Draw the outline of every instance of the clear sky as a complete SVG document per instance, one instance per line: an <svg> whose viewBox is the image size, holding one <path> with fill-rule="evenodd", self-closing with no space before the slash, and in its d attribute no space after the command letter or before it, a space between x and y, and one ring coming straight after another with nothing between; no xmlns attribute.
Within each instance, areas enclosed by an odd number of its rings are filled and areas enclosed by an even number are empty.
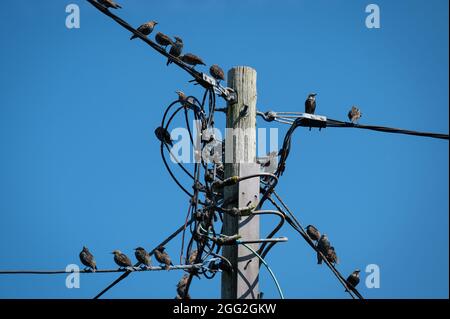
<svg viewBox="0 0 450 319"><path fill-rule="evenodd" d="M165 107L175 99L174 90L181 89L190 94L201 95L201 89L188 83L189 75L174 66L166 67L164 59L139 40L129 41L129 33L84 1L3 1L0 16L0 269L62 269L69 263L79 263L78 254L84 244L95 254L99 268L115 268L110 251L119 249L132 256L134 247L143 246L150 249L183 223L189 201L165 172L153 131L159 124ZM218 62L225 70L237 65L250 65L258 71L258 110L302 111L305 98L311 90L317 93L317 113L345 121L350 105L357 104L364 111L360 123L448 133L449 100L448 89L448 1L376 0L381 10L381 29L365 28L365 8L369 1L270 1L266 0L200 1L162 1L122 0L123 9L116 12L134 26L155 18L159 23L157 30L184 38L186 50L200 55L208 65ZM449 141L360 130L330 128L320 131L296 130L286 171L279 183L278 191L303 224L313 224L328 234L342 262L338 267L345 275L358 268L374 263L381 268L381 288L368 290L361 282L359 291L368 298L448 298L449 294L449 196ZM277 245L267 258L287 298L349 298L326 267L317 265L314 253L287 225L279 234L289 237L289 242ZM116 278L117 274L82 275L80 289L66 289L64 276L0 276L0 298L90 298ZM181 272L133 273L104 296L111 298L173 298ZM199 298L220 298L220 275L213 280L195 279L191 289L192 296ZM65 6L70 3L79 4L81 11L81 29L65 28ZM262 268L260 284L266 298L278 298L277 291L266 270ZM179 255L180 239L167 246L174 259ZM262 231L269 231L277 220L269 218L262 221ZM280 125L280 144L287 127ZM218 125L223 127L223 115L218 115ZM269 127L267 123L258 120L258 127Z"/></svg>

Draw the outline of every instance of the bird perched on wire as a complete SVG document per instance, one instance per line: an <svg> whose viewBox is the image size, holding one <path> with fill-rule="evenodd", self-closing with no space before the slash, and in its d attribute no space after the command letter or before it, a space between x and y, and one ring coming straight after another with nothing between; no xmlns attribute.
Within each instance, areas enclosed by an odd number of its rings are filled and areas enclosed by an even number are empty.
<svg viewBox="0 0 450 319"><path fill-rule="evenodd" d="M154 132L157 138L162 142L171 146L173 146L173 142L171 138L170 134L166 129L162 127L157 127Z"/></svg>
<svg viewBox="0 0 450 319"><path fill-rule="evenodd" d="M122 8L119 4L116 3L112 0L97 0L98 2L104 6L104 7L109 8L117 9Z"/></svg>
<svg viewBox="0 0 450 319"><path fill-rule="evenodd" d="M195 250L191 252L188 259L188 264L190 265L194 265L196 261L198 254L198 250ZM188 270L186 270L190 273L191 273L196 276L200 278L198 274L198 269L196 268L192 268Z"/></svg>
<svg viewBox="0 0 450 319"><path fill-rule="evenodd" d="M155 36L155 40L160 46L164 47L165 50L168 45L173 45L173 43L172 39L168 36L160 32L158 32Z"/></svg>
<svg viewBox="0 0 450 319"><path fill-rule="evenodd" d="M178 101L182 103L183 105L186 101L187 103L187 98L186 94L182 91L181 90L178 90L174 92L178 95Z"/></svg>
<svg viewBox="0 0 450 319"><path fill-rule="evenodd" d="M165 269L168 270L169 270L171 265L173 265L173 264L169 255L165 251L165 247L161 246L157 247L154 252L155 253L155 257L158 262L165 265Z"/></svg>
<svg viewBox="0 0 450 319"><path fill-rule="evenodd" d="M312 225L308 225L306 228L307 233L310 238L314 241L318 241L320 239L321 235L317 228L316 227Z"/></svg>
<svg viewBox="0 0 450 319"><path fill-rule="evenodd" d="M212 77L218 81L223 80L225 80L225 77L224 72L220 66L216 64L215 64L210 67L209 72Z"/></svg>
<svg viewBox="0 0 450 319"><path fill-rule="evenodd" d="M116 264L120 267L129 268L127 267L132 267L132 264L130 259L123 253L119 250L115 250L111 253L114 254L114 260Z"/></svg>
<svg viewBox="0 0 450 319"><path fill-rule="evenodd" d="M97 269L96 262L93 255L90 252L87 247L83 246L83 248L79 255L80 260L82 263L84 265L89 268L90 268L91 271L95 272Z"/></svg>
<svg viewBox="0 0 450 319"><path fill-rule="evenodd" d="M323 234L320 238L317 244L317 251L318 249L317 256L317 262L318 264L322 264L323 259L319 252L320 252L325 256L326 256L331 245L326 234Z"/></svg>
<svg viewBox="0 0 450 319"><path fill-rule="evenodd" d="M181 54L184 46L183 41L180 37L174 36L175 42L172 42L171 47L168 53L175 57L179 57ZM172 59L169 57L167 62L166 65L169 65L171 62L172 64Z"/></svg>
<svg viewBox="0 0 450 319"><path fill-rule="evenodd" d="M185 93L182 91L178 90L174 92L178 95L178 100L183 106L187 108L192 109L196 112L200 112L202 110L195 103L195 101L193 97L187 97Z"/></svg>
<svg viewBox="0 0 450 319"><path fill-rule="evenodd" d="M359 278L360 272L360 271L361 270L357 269L351 274L350 274L346 281L347 281L348 287L349 288L353 290L359 283L360 281L360 276ZM346 291L348 291L347 288Z"/></svg>
<svg viewBox="0 0 450 319"><path fill-rule="evenodd" d="M184 55L179 58L185 63L193 66L194 67L197 65L206 65L201 58L193 54L189 53L188 53Z"/></svg>
<svg viewBox="0 0 450 319"><path fill-rule="evenodd" d="M339 259L335 251L335 249L332 245L327 251L326 258L330 263L334 264L334 265L339 263Z"/></svg>
<svg viewBox="0 0 450 319"><path fill-rule="evenodd" d="M137 247L136 249L135 247L135 256L138 261L139 262L143 265L147 267L147 268L151 266L151 258L149 254L145 249L141 247Z"/></svg>
<svg viewBox="0 0 450 319"><path fill-rule="evenodd" d="M352 106L351 110L348 112L348 116L349 120L353 123L355 123L362 117L362 113L361 113L360 109L355 106Z"/></svg>
<svg viewBox="0 0 450 319"><path fill-rule="evenodd" d="M146 36L148 36L152 32L154 28L158 23L159 22L155 21L152 20L139 26L137 30L138 31ZM133 34L130 38L130 40L132 40L138 37L137 35Z"/></svg>
<svg viewBox="0 0 450 319"><path fill-rule="evenodd" d="M316 98L315 98L317 94L313 93L312 93L308 95L308 97L305 102L305 113L312 114L316 113L315 112L316 106Z"/></svg>
<svg viewBox="0 0 450 319"><path fill-rule="evenodd" d="M186 294L186 290L189 277L189 275L185 274L183 276L177 284L177 299L190 299L190 298L189 294Z"/></svg>

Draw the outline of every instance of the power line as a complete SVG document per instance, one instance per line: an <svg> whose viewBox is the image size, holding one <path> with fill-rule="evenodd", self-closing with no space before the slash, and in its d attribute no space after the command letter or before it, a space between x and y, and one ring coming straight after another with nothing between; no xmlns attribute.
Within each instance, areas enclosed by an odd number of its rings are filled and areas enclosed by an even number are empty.
<svg viewBox="0 0 450 319"><path fill-rule="evenodd" d="M132 273L131 271L127 271L105 288L99 293L94 297L94 299L98 299L99 298L105 293L116 285L130 274ZM173 233L164 240L158 245L148 254L153 255L157 247L166 245L169 242L180 233L184 229L184 225L180 227ZM134 266L136 267L140 265L140 263L136 263ZM188 225L194 221L192 220L188 222Z"/></svg>
<svg viewBox="0 0 450 319"><path fill-rule="evenodd" d="M331 127L338 128L354 128L371 130L389 133L393 133L411 135L441 139L450 139L448 134L425 132L410 130L374 125L366 125L330 119L323 116L317 116L299 112L278 112L272 111L264 112L258 111L257 114L258 115L268 122L275 121L284 124L295 126L310 127L327 128Z"/></svg>
<svg viewBox="0 0 450 319"><path fill-rule="evenodd" d="M292 218L292 220L286 219L289 224L294 228L309 245L310 247L314 249L316 253L320 255L327 266L333 273L337 278L349 294L353 297L352 292L360 299L364 299L357 289L353 287L349 288L346 280L333 264L329 262L327 258L317 248L309 237L304 229L293 213L275 191L273 193L277 199L282 205L286 210ZM269 199L277 208L277 209L282 210L273 200Z"/></svg>
<svg viewBox="0 0 450 319"><path fill-rule="evenodd" d="M189 231L191 236L186 248L186 259L190 264L173 266L168 269L186 270L189 274L182 298L189 296L189 290L193 277L202 275L210 280L219 271L234 272L231 261L218 253L226 245L245 245L260 261L259 266L265 265L275 282L281 298L284 297L275 275L265 260L265 257L277 243L288 241L285 237L273 238L286 222L304 239L322 259L353 299L363 297L354 287L350 288L346 280L336 268L316 246L295 216L275 191L279 178L283 173L291 146L292 135L297 127L314 127L321 128L332 127L369 129L377 131L448 139L448 135L405 130L379 126L362 125L329 119L323 116L294 112L271 112L256 112L268 122L274 121L291 126L285 136L282 148L279 153L280 159L276 173L262 173L245 176L226 176L223 162L207 162L202 157L199 163L195 163L192 173L173 154L166 141L161 139L160 151L163 162L169 174L182 191L189 196L189 205L185 223L157 246L164 246L179 234L183 233L180 258L181 264L183 255L185 234ZM190 95L185 101L176 100L166 108L161 123L161 128L168 132L173 119L183 113L191 144L195 144L188 116L189 112L193 112L194 118L201 121L201 130L214 127L214 116L216 111L224 111L216 108L216 94L230 103L237 101L237 94L228 88L222 87L216 80L186 64L177 57L173 56L127 23L94 0L86 0L98 10L138 37L156 51L170 60L193 77L191 81L201 85L205 90L201 101ZM254 240L239 239L238 234L223 235L222 228L219 232L214 228L229 215L237 217L256 215L276 215L281 219L265 238ZM237 185L241 182L253 178L258 178L260 182L261 195L257 204L243 207L236 207L226 200L223 194L224 188ZM134 271L161 271L164 267L139 268L140 262L131 269L104 269L93 272L85 270L77 271L81 273L97 273L122 272L123 274L93 298L100 297ZM176 163L193 183L191 192L181 183L170 167L165 157L167 152L174 158ZM0 274L51 274L72 273L66 271L8 270ZM262 207L268 199L278 210L263 210ZM203 152L210 141L201 140L201 154ZM247 244L261 243L257 251ZM193 262L190 257L195 247L197 254ZM281 206L271 197L273 193ZM154 254L155 248L149 254Z"/></svg>

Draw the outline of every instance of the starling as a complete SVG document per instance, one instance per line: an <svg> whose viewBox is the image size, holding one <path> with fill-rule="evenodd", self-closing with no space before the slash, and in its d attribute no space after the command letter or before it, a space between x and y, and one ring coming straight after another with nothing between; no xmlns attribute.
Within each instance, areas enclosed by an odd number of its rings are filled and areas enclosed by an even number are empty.
<svg viewBox="0 0 450 319"><path fill-rule="evenodd" d="M352 289L353 289L359 284L360 280L359 275L361 270L357 269L346 279L349 288Z"/></svg>
<svg viewBox="0 0 450 319"><path fill-rule="evenodd" d="M176 287L177 287L177 296L181 298L182 299L190 299L190 295L186 295L186 290L189 277L189 275L185 274L183 276L178 283Z"/></svg>
<svg viewBox="0 0 450 319"><path fill-rule="evenodd" d="M119 250L115 250L111 253L114 254L114 260L119 267L132 267L131 260L124 254L120 251Z"/></svg>
<svg viewBox="0 0 450 319"><path fill-rule="evenodd" d="M351 110L348 112L348 116L349 120L353 123L357 122L362 116L360 109L355 106L352 106Z"/></svg>
<svg viewBox="0 0 450 319"><path fill-rule="evenodd" d="M326 258L330 263L334 264L334 265L339 263L339 260L335 251L335 249L332 245L327 251Z"/></svg>
<svg viewBox="0 0 450 319"><path fill-rule="evenodd" d="M197 65L206 65L201 58L193 54L189 53L188 53L184 55L179 58L185 63L191 65L195 67Z"/></svg>
<svg viewBox="0 0 450 319"><path fill-rule="evenodd" d="M157 127L154 132L157 138L162 142L171 146L173 146L173 142L171 138L170 134L166 129L162 127Z"/></svg>
<svg viewBox="0 0 450 319"><path fill-rule="evenodd" d="M166 35L160 32L158 32L155 36L155 41L160 45L164 47L165 50L168 45L173 45L173 42L171 38Z"/></svg>
<svg viewBox="0 0 450 319"><path fill-rule="evenodd" d="M314 114L315 112L316 107L316 103L315 96L318 94L312 93L308 95L308 97L305 102L305 113Z"/></svg>
<svg viewBox="0 0 450 319"><path fill-rule="evenodd" d="M307 233L310 238L314 241L318 241L320 239L321 235L317 228L312 225L308 225L306 228Z"/></svg>
<svg viewBox="0 0 450 319"><path fill-rule="evenodd" d="M225 78L224 71L216 64L215 64L211 66L209 70L211 76L215 79L219 81L221 80L225 80Z"/></svg>
<svg viewBox="0 0 450 319"><path fill-rule="evenodd" d="M135 256L138 261L143 265L147 267L150 267L151 265L151 259L149 254L144 248L140 247L139 247L135 249Z"/></svg>
<svg viewBox="0 0 450 319"><path fill-rule="evenodd" d="M154 28L158 23L157 21L150 21L146 23L145 23L138 27L137 31L138 31L146 36L147 36L152 32ZM131 40L132 40L138 37L137 35L133 34L130 39Z"/></svg>
<svg viewBox="0 0 450 319"><path fill-rule="evenodd" d="M87 247L83 246L83 248L79 255L80 260L84 266L89 267L94 273L97 269L96 262L93 255L90 252Z"/></svg>
<svg viewBox="0 0 450 319"><path fill-rule="evenodd" d="M195 100L192 96L188 97L187 97L185 93L179 90L175 91L175 92L178 96L178 100L181 104L183 106L186 108L194 110L197 113L201 112L200 106L196 105Z"/></svg>
<svg viewBox="0 0 450 319"><path fill-rule="evenodd" d="M318 249L317 256L318 264L322 264L322 257L319 252L320 252L325 256L326 256L330 247L330 243L326 234L323 234L320 238L317 244L317 251Z"/></svg>
<svg viewBox="0 0 450 319"><path fill-rule="evenodd" d="M156 260L160 263L165 265L165 269L168 270L170 269L170 265L173 265L171 261L170 257L165 251L165 247L161 246L160 246L154 251Z"/></svg>
<svg viewBox="0 0 450 319"><path fill-rule="evenodd" d="M195 250L190 254L188 261L190 265L196 264L195 263L196 259L197 259L198 252L199 251Z"/></svg>
<svg viewBox="0 0 450 319"><path fill-rule="evenodd" d="M174 92L178 95L178 100L182 103L186 102L187 98L187 97L183 91L178 90Z"/></svg>
<svg viewBox="0 0 450 319"><path fill-rule="evenodd" d="M175 57L179 57L181 55L183 48L183 41L180 37L174 36L175 40L175 42L171 44L171 47L168 53ZM172 63L172 59L170 57L165 65L170 65L168 64Z"/></svg>
<svg viewBox="0 0 450 319"><path fill-rule="evenodd" d="M122 8L119 4L116 3L112 0L98 0L98 2L104 6L104 7L109 8L117 9Z"/></svg>

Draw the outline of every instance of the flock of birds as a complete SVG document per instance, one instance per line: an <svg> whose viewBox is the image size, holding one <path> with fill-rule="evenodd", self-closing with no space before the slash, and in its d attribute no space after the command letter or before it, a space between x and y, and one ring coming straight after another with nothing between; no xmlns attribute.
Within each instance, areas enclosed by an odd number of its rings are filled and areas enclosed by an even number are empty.
<svg viewBox="0 0 450 319"><path fill-rule="evenodd" d="M317 263L322 265L323 259L322 254L327 260L327 261L334 265L339 264L339 259L336 253L335 249L331 244L326 234L321 234L317 228L311 224L306 227L306 232L312 241L316 242L317 254ZM347 281L347 286L351 289L353 289L359 284L360 280L359 273L360 275L360 270L356 269L353 273L348 276Z"/></svg>
<svg viewBox="0 0 450 319"><path fill-rule="evenodd" d="M165 51L169 45L170 47L169 54L179 59L186 64L194 67L197 65L206 65L200 57L191 53L182 54L184 45L183 41L179 36L174 36L174 40L162 32L158 32L155 36L155 40ZM149 36L159 22L152 20L139 26L137 29L142 35ZM209 72L214 79L218 81L225 80L224 71L219 65L215 64L210 67ZM110 8L115 9L123 8L112 0L98 0L96 1L108 9ZM173 59L169 57L166 65L172 64ZM139 37L135 34L133 34L130 39L131 40Z"/></svg>
<svg viewBox="0 0 450 319"><path fill-rule="evenodd" d="M86 266L85 271L90 271L95 272L98 268L95 259L93 255L85 245L79 255L80 260L83 265ZM135 269L130 258L119 250L115 250L111 253L114 255L114 262L119 266L119 270L124 270L133 271ZM135 257L141 269L150 269L152 263L150 254L142 247L138 247L134 249ZM173 264L169 255L165 250L165 246L159 246L154 251L154 256L164 269L169 270ZM190 299L189 295L185 295L186 288L189 275L185 273L177 285L177 294L176 299ZM188 261L188 265L193 265L197 257L197 250L194 250L190 255ZM188 272L195 272L195 269L189 269Z"/></svg>
<svg viewBox="0 0 450 319"><path fill-rule="evenodd" d="M158 32L155 36L155 41L166 51L168 46L170 46L169 55L179 58L183 62L194 67L197 65L206 65L200 57L191 53L182 54L184 45L183 41L179 36L174 36L174 40L162 32ZM305 102L305 113L314 114L316 107L316 93L310 93ZM144 35L148 36L151 34L158 23L157 21L152 20L139 26L137 30ZM219 65L215 64L210 67L209 72L212 77L219 82L225 79L224 71ZM352 123L356 123L362 116L360 109L353 105L351 109L348 113L348 118ZM108 9L110 8L115 9L123 8L112 0L96 0L101 4ZM166 65L171 64L173 59L169 57ZM138 37L137 35L133 34L130 39L132 40Z"/></svg>
<svg viewBox="0 0 450 319"><path fill-rule="evenodd" d="M310 93L307 98L305 102L305 113L311 114L315 114L316 104L316 93ZM355 107L357 106L353 106L350 110L347 115L349 119L352 123L355 123L362 117L362 113L359 108Z"/></svg>
<svg viewBox="0 0 450 319"><path fill-rule="evenodd" d="M155 36L155 42L165 50L170 46L168 53L172 56L168 58L166 65L170 65L173 61L172 57L176 57L184 63L193 67L200 65L206 65L202 59L196 55L189 53L183 54L184 43L180 37L176 36L173 39L159 31ZM312 225L308 225L306 229L308 235L312 241L316 242L317 254L317 263L322 265L323 259L322 255L333 265L339 264L339 260L334 247L331 244L326 234L321 235L317 228ZM121 270L122 268L132 271L134 268L129 257L118 250L113 250L114 260ZM96 271L97 267L94 257L86 247L79 253L80 259L83 265L87 267L85 270ZM172 263L170 257L163 246L159 246L154 252L156 260L166 269L169 270ZM148 269L151 265L151 258L149 253L142 247L135 248L135 256L140 266ZM191 298L185 294L189 275L185 273L177 285L177 294L176 299ZM174 145L169 133L164 127L158 127L155 131L156 137L161 141L171 146ZM310 93L305 102L305 113L314 114L316 109L316 93ZM137 29L143 35L148 36L152 33L158 22L153 20L140 25ZM209 72L212 77L219 82L225 79L224 71L219 65L215 64L210 67ZM360 283L360 270L357 269L346 279L348 288L353 289ZM353 105L351 109L348 113L348 118L352 123L356 123L362 116L360 109ZM112 0L96 0L106 8L118 9L122 7ZM189 104L185 94L180 91L176 91L180 102L183 104ZM190 265L194 264L197 254L195 250L190 256L188 261ZM139 37L134 33L129 39L132 40ZM187 272L196 271L192 269Z"/></svg>

